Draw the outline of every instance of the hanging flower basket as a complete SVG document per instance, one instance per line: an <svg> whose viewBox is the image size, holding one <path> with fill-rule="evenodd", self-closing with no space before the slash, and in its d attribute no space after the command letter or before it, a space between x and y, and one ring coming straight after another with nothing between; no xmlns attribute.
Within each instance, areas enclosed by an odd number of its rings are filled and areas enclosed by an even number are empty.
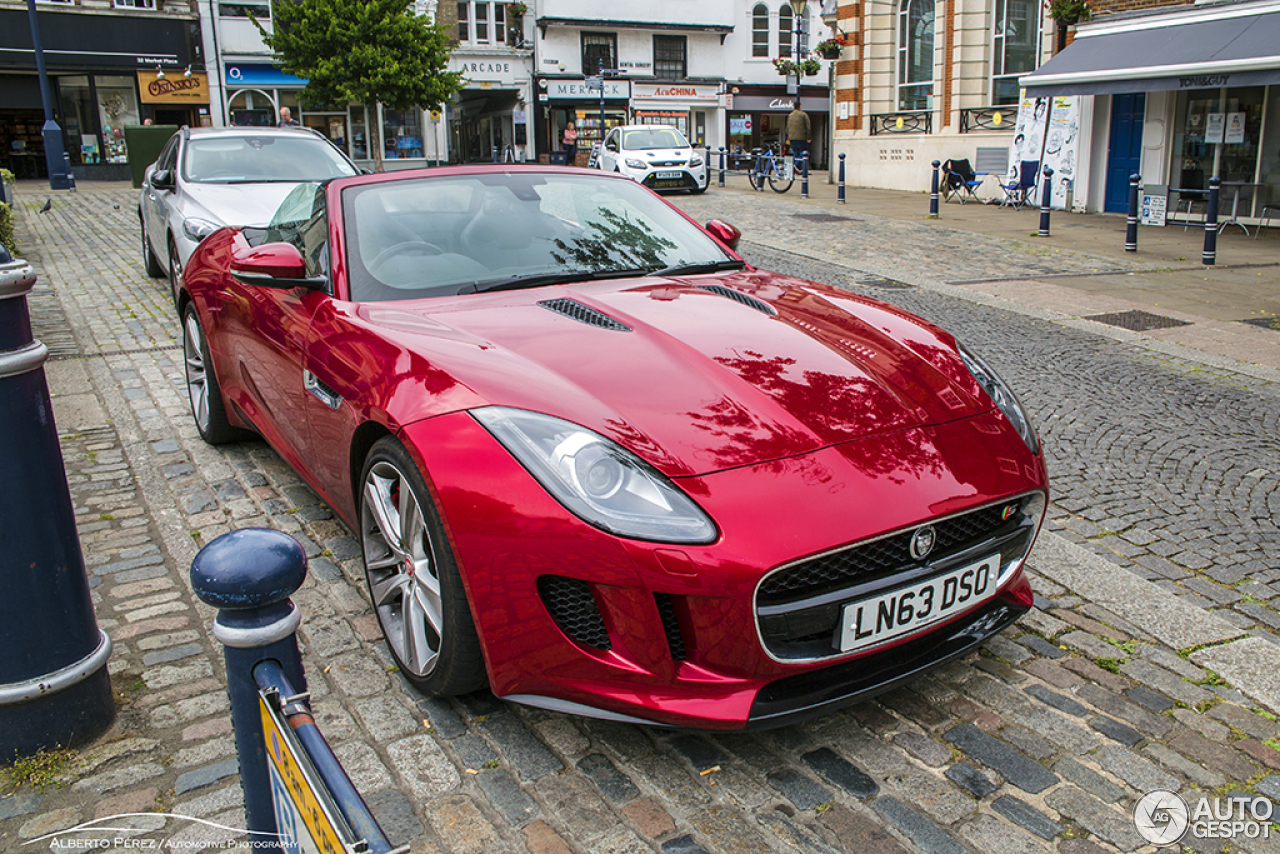
<svg viewBox="0 0 1280 854"><path fill-rule="evenodd" d="M830 60L838 59L844 46L843 42L833 38L818 43L814 48L814 52L823 59Z"/></svg>
<svg viewBox="0 0 1280 854"><path fill-rule="evenodd" d="M1087 0L1052 0L1049 4L1050 15L1060 24L1068 25L1090 20L1091 15Z"/></svg>
<svg viewBox="0 0 1280 854"><path fill-rule="evenodd" d="M807 58L801 62L799 66L801 71L807 76L815 76L821 72L822 66L818 60L811 58Z"/></svg>
<svg viewBox="0 0 1280 854"><path fill-rule="evenodd" d="M523 16L527 13L528 9L527 5L524 3L517 2L507 4L507 10L509 15L517 17Z"/></svg>
<svg viewBox="0 0 1280 854"><path fill-rule="evenodd" d="M772 63L779 74L785 76L799 74L799 67L794 61L783 58L775 58Z"/></svg>

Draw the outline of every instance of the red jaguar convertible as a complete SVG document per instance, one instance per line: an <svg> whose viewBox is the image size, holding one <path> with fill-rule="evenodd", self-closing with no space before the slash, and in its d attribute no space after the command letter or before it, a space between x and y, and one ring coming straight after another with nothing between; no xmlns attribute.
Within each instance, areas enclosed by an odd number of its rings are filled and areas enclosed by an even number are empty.
<svg viewBox="0 0 1280 854"><path fill-rule="evenodd" d="M718 220L701 227L647 189L626 178L566 167L453 167L350 177L297 187L266 227L219 230L204 240L185 269L179 299L190 400L200 434L214 444L255 432L265 438L359 535L373 607L401 672L422 690L446 697L487 686L504 700L612 720L726 730L775 726L883 692L968 651L1024 614L1033 598L1022 567L1045 514L1048 482L1037 436L1017 398L986 364L944 331L900 310L842 290L752 268L735 253L738 230Z"/></svg>

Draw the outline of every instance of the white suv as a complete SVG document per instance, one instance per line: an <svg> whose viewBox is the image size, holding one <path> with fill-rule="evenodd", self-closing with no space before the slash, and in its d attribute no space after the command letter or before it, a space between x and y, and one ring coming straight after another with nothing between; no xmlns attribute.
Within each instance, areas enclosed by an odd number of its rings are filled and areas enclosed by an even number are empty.
<svg viewBox="0 0 1280 854"><path fill-rule="evenodd" d="M599 168L605 171L621 173L656 191L673 190L687 190L695 194L705 192L708 186L709 174L704 151L693 147L677 128L666 125L627 125L613 128L606 136L599 160Z"/></svg>

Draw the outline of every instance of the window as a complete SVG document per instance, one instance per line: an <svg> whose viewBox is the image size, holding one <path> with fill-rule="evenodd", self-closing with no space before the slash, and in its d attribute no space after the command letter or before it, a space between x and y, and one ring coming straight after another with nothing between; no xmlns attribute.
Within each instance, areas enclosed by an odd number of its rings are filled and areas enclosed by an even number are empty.
<svg viewBox="0 0 1280 854"><path fill-rule="evenodd" d="M769 57L769 11L765 5L759 4L754 7L752 14L752 57Z"/></svg>
<svg viewBox="0 0 1280 854"><path fill-rule="evenodd" d="M260 21L270 20L271 16L270 4L259 0L224 0L217 6L221 17L246 18L251 14Z"/></svg>
<svg viewBox="0 0 1280 854"><path fill-rule="evenodd" d="M658 79L667 80L683 80L687 75L686 55L687 51L686 40L685 36L654 35L654 74Z"/></svg>
<svg viewBox="0 0 1280 854"><path fill-rule="evenodd" d="M934 65L934 0L901 0L899 13L898 72L898 110L922 110L931 108Z"/></svg>
<svg viewBox="0 0 1280 854"><path fill-rule="evenodd" d="M794 18L793 11L789 5L784 4L779 10L778 21L778 56L789 58L793 56L793 40Z"/></svg>
<svg viewBox="0 0 1280 854"><path fill-rule="evenodd" d="M458 2L457 7L458 33L458 40L461 42L467 42L471 40L470 19L471 2Z"/></svg>
<svg viewBox="0 0 1280 854"><path fill-rule="evenodd" d="M458 38L460 42L489 43L503 44L506 39L505 24L506 6L505 2L485 2L485 0L467 0L467 2L458 2Z"/></svg>
<svg viewBox="0 0 1280 854"><path fill-rule="evenodd" d="M608 70L617 69L616 56L616 34L610 33L595 33L585 32L581 35L582 43L582 67L584 75L598 74L602 68Z"/></svg>
<svg viewBox="0 0 1280 854"><path fill-rule="evenodd" d="M155 9L155 0L114 0L114 4L115 8L148 9Z"/></svg>
<svg viewBox="0 0 1280 854"><path fill-rule="evenodd" d="M1020 91L1018 81L1019 76L1035 70L1037 63L1038 44L1041 24L1040 17L1042 5L1034 0L995 0L995 20L993 30L992 105L1012 105L1018 103Z"/></svg>

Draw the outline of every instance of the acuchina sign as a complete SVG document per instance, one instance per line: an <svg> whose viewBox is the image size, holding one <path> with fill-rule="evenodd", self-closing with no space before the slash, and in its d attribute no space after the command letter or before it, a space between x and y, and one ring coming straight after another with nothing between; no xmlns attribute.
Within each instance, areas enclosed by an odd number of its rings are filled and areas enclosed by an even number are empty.
<svg viewBox="0 0 1280 854"><path fill-rule="evenodd" d="M714 104L718 97L718 85L632 83L632 98L634 102L666 101L686 103L701 103Z"/></svg>

